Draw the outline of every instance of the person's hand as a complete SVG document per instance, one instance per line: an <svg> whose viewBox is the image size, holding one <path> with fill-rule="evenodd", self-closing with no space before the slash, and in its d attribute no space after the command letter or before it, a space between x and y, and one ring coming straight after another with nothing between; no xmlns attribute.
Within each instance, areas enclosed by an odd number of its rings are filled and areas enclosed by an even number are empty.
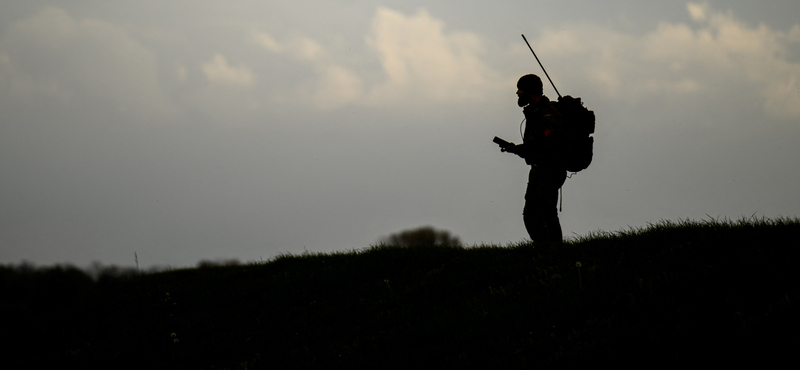
<svg viewBox="0 0 800 370"><path fill-rule="evenodd" d="M516 146L512 141L508 147L501 147L501 152L507 152L516 154Z"/></svg>

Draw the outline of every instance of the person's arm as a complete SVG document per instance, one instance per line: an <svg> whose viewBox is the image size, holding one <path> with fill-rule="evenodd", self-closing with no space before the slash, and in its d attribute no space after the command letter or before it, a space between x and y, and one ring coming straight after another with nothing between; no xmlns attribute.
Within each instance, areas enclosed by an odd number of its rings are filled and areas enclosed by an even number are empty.
<svg viewBox="0 0 800 370"><path fill-rule="evenodd" d="M524 144L515 144L512 142L510 142L509 145L501 149L502 152L506 152L515 154L523 158L525 158L527 153L527 145L523 143Z"/></svg>

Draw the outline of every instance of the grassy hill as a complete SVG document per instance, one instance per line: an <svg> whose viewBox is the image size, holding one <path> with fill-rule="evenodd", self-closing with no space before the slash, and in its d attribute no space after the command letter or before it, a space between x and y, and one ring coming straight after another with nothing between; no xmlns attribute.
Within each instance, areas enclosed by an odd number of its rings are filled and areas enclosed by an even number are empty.
<svg viewBox="0 0 800 370"><path fill-rule="evenodd" d="M788 359L796 344L798 290L794 272L800 225L799 219L664 222L646 227L610 233L597 233L559 245L480 246L463 248L433 246L417 247L379 246L346 252L281 256L265 263L192 269L128 276L105 276L95 281L77 269L66 267L40 269L1 267L3 332L15 339L0 363L3 368L42 368L47 363L108 368L232 369L351 368L402 369L424 367L455 368L527 368L535 365L626 364L641 366L688 362L711 365L754 361L765 366Z"/></svg>

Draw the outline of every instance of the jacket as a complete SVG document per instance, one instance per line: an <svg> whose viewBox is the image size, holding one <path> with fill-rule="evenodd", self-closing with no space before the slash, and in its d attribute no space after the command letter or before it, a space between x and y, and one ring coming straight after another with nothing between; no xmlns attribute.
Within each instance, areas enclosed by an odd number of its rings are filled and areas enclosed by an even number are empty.
<svg viewBox="0 0 800 370"><path fill-rule="evenodd" d="M556 169L562 167L559 149L563 146L564 140L560 125L560 116L546 96L543 96L538 103L526 106L523 110L526 122L523 137L523 144L517 145L515 152L521 157L525 159L527 164L536 166Z"/></svg>

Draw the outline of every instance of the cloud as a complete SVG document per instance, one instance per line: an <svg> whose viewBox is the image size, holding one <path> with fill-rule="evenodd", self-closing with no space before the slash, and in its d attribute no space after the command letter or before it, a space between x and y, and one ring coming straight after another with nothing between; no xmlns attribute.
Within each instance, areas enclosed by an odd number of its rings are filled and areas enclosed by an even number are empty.
<svg viewBox="0 0 800 370"><path fill-rule="evenodd" d="M293 41L290 45L290 49L295 55L304 60L311 61L323 61L329 57L321 45L315 41L309 38L302 37Z"/></svg>
<svg viewBox="0 0 800 370"><path fill-rule="evenodd" d="M487 95L507 87L497 72L491 69L482 59L485 52L481 38L476 34L468 32L446 32L444 22L421 9L414 15L408 16L391 9L379 7L373 18L370 31L364 38L370 51L376 54L380 62L378 79L374 73L366 73L347 66L340 62L318 42L308 37L300 37L281 42L265 32L254 32L253 36L256 43L265 49L312 65L315 72L317 105L321 108L333 108L351 104L380 106L393 105L453 102L457 103L482 101Z"/></svg>
<svg viewBox="0 0 800 370"><path fill-rule="evenodd" d="M713 10L707 4L689 3L686 8L694 24L662 23L653 31L643 35L631 35L598 25L580 24L553 30L545 30L536 44L554 59L551 63L572 66L574 83L589 82L612 98L636 99L641 97L692 94L699 97L703 94L726 93L736 90L743 94L758 93L751 99L764 99L763 111L771 116L785 118L800 118L800 63L790 61L787 56L791 47L800 40L800 25L796 25L788 32L779 32L762 25L752 28L728 13Z"/></svg>
<svg viewBox="0 0 800 370"><path fill-rule="evenodd" d="M361 78L354 72L346 68L336 65L331 65L321 72L318 86L315 95L315 101L320 107L325 109L338 107L361 100L363 95L363 84Z"/></svg>
<svg viewBox="0 0 800 370"><path fill-rule="evenodd" d="M371 34L366 38L367 43L379 54L382 67L386 77L385 81L370 93L373 100L414 98L439 102L449 101L453 102L480 101L489 91L497 88L498 74L483 62L482 57L484 50L481 40L476 34L468 32L445 32L445 22L430 16L426 10L421 9L412 17L393 10L380 7L373 18Z"/></svg>
<svg viewBox="0 0 800 370"><path fill-rule="evenodd" d="M309 62L328 62L330 57L321 45L314 40L307 37L298 37L283 43L278 42L268 33L255 31L252 35L257 44L270 51L276 53L287 54L297 59Z"/></svg>
<svg viewBox="0 0 800 370"><path fill-rule="evenodd" d="M123 27L95 18L75 19L63 10L55 7L45 7L30 17L16 22L10 26L0 43L0 91L4 91L0 104L20 104L34 108L58 106L76 108L84 112L96 112L99 107L132 115L140 119L171 116L178 111L160 87L156 54L130 35Z"/></svg>
<svg viewBox="0 0 800 370"><path fill-rule="evenodd" d="M687 9L689 13L691 18L696 21L702 21L706 20L710 7L707 3L700 4L698 3L687 3Z"/></svg>
<svg viewBox="0 0 800 370"><path fill-rule="evenodd" d="M798 81L798 74L793 74L790 78L785 81L775 81L771 83L762 91L762 95L765 99L764 107L767 112L780 117L792 119L800 118L800 81Z"/></svg>
<svg viewBox="0 0 800 370"><path fill-rule="evenodd" d="M362 101L364 91L362 78L355 72L335 61L322 45L309 37L298 37L282 43L277 41L269 34L257 31L253 33L256 43L265 49L275 53L282 54L306 64L310 65L314 72L315 79L313 97L313 102L319 109L332 109ZM304 91L302 99L294 99L298 101L306 101ZM281 99L286 101L291 99Z"/></svg>
<svg viewBox="0 0 800 370"><path fill-rule="evenodd" d="M253 36L256 42L261 46L268 50L275 52L283 52L283 46L278 43L272 36L263 32L259 32L255 31Z"/></svg>
<svg viewBox="0 0 800 370"><path fill-rule="evenodd" d="M210 82L231 86L249 86L253 84L254 77L252 71L248 68L244 66L235 67L228 64L226 57L221 54L216 54L211 60L202 65L203 73Z"/></svg>

